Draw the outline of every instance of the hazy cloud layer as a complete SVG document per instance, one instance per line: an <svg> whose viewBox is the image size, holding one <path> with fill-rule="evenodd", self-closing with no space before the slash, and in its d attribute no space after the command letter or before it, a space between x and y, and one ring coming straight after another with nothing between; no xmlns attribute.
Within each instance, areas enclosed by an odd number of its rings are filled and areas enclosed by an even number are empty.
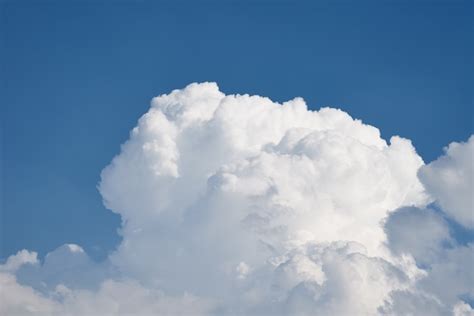
<svg viewBox="0 0 474 316"><path fill-rule="evenodd" d="M332 108L310 111L300 97L279 105L264 97L244 95L224 95L213 82L191 85L153 99L150 110L140 119L121 151L103 171L99 188L107 207L122 216L122 242L104 263L94 263L78 245L65 245L50 253L42 263L38 261L35 253L23 251L12 257L0 268L0 314L67 315L363 315L390 314L473 315L470 302L474 301L473 244L458 241L452 234L448 218L469 229L473 228L473 136L465 143L452 143L438 160L425 166L409 140L395 136L388 143L380 137L378 129L353 119L345 112ZM439 206L436 211L430 205L431 201Z"/></svg>

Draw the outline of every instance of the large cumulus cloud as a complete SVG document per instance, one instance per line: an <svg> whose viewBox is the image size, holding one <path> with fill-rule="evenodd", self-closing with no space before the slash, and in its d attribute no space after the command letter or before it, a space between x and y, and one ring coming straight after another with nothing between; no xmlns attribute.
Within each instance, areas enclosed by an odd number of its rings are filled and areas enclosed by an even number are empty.
<svg viewBox="0 0 474 316"><path fill-rule="evenodd" d="M282 104L258 96L222 94L215 83L194 84L153 99L150 110L141 117L121 151L102 172L99 189L108 208L122 216L122 242L104 263L92 262L78 245L67 245L56 250L41 263L27 250L10 258L0 269L2 286L19 295L2 296L8 312L50 314L149 314L360 315L421 313L426 312L467 314L473 311L468 304L473 297L472 273L468 267L473 255L472 245L458 242L450 230L450 219L472 230L472 151L474 140L449 146L445 156L428 165L424 164L409 140L395 136L387 144L377 129L352 118L343 111L331 108L310 111L300 97ZM433 211L431 201L440 206Z"/></svg>

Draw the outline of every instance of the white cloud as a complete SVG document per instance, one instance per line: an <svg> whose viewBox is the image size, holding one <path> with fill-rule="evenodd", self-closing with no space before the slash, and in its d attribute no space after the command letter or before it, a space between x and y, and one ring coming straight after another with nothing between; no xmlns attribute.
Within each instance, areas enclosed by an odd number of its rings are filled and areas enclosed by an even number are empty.
<svg viewBox="0 0 474 316"><path fill-rule="evenodd" d="M453 309L453 315L456 316L472 316L474 315L474 311L471 307L471 306L463 302L460 302L456 304Z"/></svg>
<svg viewBox="0 0 474 316"><path fill-rule="evenodd" d="M243 281L253 280L276 269L266 263L308 243L350 240L364 245L370 256L383 254L385 235L379 223L391 210L406 205L424 205L428 200L415 174L423 163L408 140L393 136L390 146L381 138L378 129L361 123L340 110L327 108L310 112L303 100L298 98L280 105L259 96L223 95L214 83L188 85L188 87L154 99L150 111L142 117L121 152L103 172L100 190L108 207L126 219L122 230L123 242L111 260L129 275L148 284L173 292L187 290L202 296L210 296L225 305L238 306ZM242 262L253 269L244 277L236 267ZM282 297L266 297L261 302L278 300ZM289 295L293 288L288 288L282 295ZM300 258L310 266L311 259Z"/></svg>
<svg viewBox="0 0 474 316"><path fill-rule="evenodd" d="M47 296L35 291L30 287L19 285L11 274L0 273L0 315L22 316L27 315L78 316L148 315L167 315L171 316L180 315L208 315L213 304L204 300L200 300L188 293L178 297L168 296L158 290L146 288L134 281L126 280L122 281L108 280L104 281L96 291L86 290L72 290L62 285L57 286L55 290Z"/></svg>
<svg viewBox="0 0 474 316"><path fill-rule="evenodd" d="M0 315L10 315L14 316L27 315L52 315L54 310L59 307L59 303L56 303L42 296L30 287L18 284L14 275L8 273L0 272Z"/></svg>
<svg viewBox="0 0 474 316"><path fill-rule="evenodd" d="M10 272L14 273L15 272L22 266L26 264L29 264L34 265L38 263L37 253L35 252L31 252L25 249L20 251L16 254L9 257L6 262L2 265L0 265L0 272Z"/></svg>
<svg viewBox="0 0 474 316"><path fill-rule="evenodd" d="M96 289L104 279L116 276L118 274L115 268L107 261L105 261L99 264L93 261L80 246L73 244L66 244L47 254L41 264L36 258L36 253L30 254L35 256L36 261L23 261L16 269L15 273L16 277L20 283L26 284L43 293L47 293L52 290L58 285L64 285L73 289ZM24 254L26 250L22 250L18 254Z"/></svg>
<svg viewBox="0 0 474 316"><path fill-rule="evenodd" d="M416 259L416 263L424 265L424 273L419 274L417 278L412 279L412 285L405 290L392 292L383 309L389 315L410 314L445 315L454 308L455 305L464 300L472 302L474 295L474 273L472 267L474 263L474 246L471 244L466 246L458 245L446 248L440 245L438 249L434 250L439 254L435 257L429 256L428 259L424 257ZM415 249L416 255L428 251L420 250L421 244L407 250ZM406 234L415 239L418 232L406 230ZM431 249L432 245L427 245L427 248Z"/></svg>
<svg viewBox="0 0 474 316"><path fill-rule="evenodd" d="M428 265L433 262L440 259L444 254L444 250L447 246L451 246L454 242L450 234L448 225L441 215L430 209L421 209L414 207L407 207L398 210L391 215L385 225L385 229L391 249L398 255L409 254L413 256L420 265Z"/></svg>
<svg viewBox="0 0 474 316"><path fill-rule="evenodd" d="M30 305L47 315L122 314L190 314L305 315L309 314L356 315L426 311L463 313L469 311L463 298L472 294L469 284L471 277L461 279L456 273L472 252L470 246L458 245L442 216L425 207L434 197L444 209L443 195L428 187L430 197L416 175L423 163L409 140L394 136L387 145L377 129L352 118L343 111L327 108L310 112L300 97L280 105L260 96L224 95L214 83L195 84L153 99L150 110L140 119L121 151L103 171L99 188L107 207L121 215L123 222L120 232L124 240L105 262L97 264L77 245L66 245L55 250L41 263L27 251L11 258L3 267L5 284L14 291L23 291L26 304L6 298L9 310ZM461 161L465 152L452 144L447 154ZM459 163L449 167L455 170L466 166ZM434 163L422 170L439 169ZM452 194L461 194L463 188L453 189ZM447 208L457 209L452 202Z"/></svg>
<svg viewBox="0 0 474 316"><path fill-rule="evenodd" d="M421 168L419 174L420 179L429 192L433 195L446 214L463 226L473 229L474 227L474 137L472 135L466 143L459 143L453 142L445 149L446 154L435 161Z"/></svg>
<svg viewBox="0 0 474 316"><path fill-rule="evenodd" d="M398 292L392 293L391 302L385 306L385 311L389 311L393 314L422 313L433 315L445 315L449 313L456 315L467 315L472 314L471 307L462 300L474 301L474 245L472 241L456 240L452 233L448 222L444 217L452 218L472 231L472 173L474 139L472 135L467 143L451 143L447 149L445 155L420 169L419 176L428 191L436 200L441 207L441 211L436 211L430 208L403 208L391 214L385 224L389 248L396 254L410 254L418 265L427 271L425 275L417 280L409 292Z"/></svg>

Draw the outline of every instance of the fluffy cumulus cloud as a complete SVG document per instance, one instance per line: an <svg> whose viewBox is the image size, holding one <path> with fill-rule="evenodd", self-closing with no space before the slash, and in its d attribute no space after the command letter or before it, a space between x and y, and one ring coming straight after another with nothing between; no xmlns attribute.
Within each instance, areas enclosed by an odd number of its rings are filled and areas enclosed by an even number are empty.
<svg viewBox="0 0 474 316"><path fill-rule="evenodd" d="M201 83L154 98L148 112L141 117L121 151L102 172L99 187L106 207L122 216L121 243L105 262L95 263L78 245L65 245L52 252L41 263L34 253L25 250L9 258L0 268L0 315L19 315L384 315L473 315L474 277L470 264L474 262L474 245L453 235L452 224L460 225L469 232L473 227L473 136L465 143L452 143L438 160L425 165L408 139L393 136L387 144L377 129L352 118L341 110L329 108L311 112L301 98L279 104L260 96L222 94L215 83Z"/></svg>
<svg viewBox="0 0 474 316"><path fill-rule="evenodd" d="M419 174L420 179L429 192L436 197L439 204L448 216L467 228L474 229L474 216L473 212L474 198L473 190L474 186L474 136L471 136L466 143L452 143L445 149L446 154L442 157L426 166L421 168Z"/></svg>

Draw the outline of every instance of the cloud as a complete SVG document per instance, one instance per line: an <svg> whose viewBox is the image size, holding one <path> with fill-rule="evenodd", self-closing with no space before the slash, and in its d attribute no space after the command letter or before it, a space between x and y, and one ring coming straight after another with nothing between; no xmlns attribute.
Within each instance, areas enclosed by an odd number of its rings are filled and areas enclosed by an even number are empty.
<svg viewBox="0 0 474 316"><path fill-rule="evenodd" d="M452 233L452 229L447 218L453 219L460 224L472 229L472 195L473 163L472 156L474 145L474 139L472 135L466 143L451 143L446 150L445 154L433 162L420 168L419 175L420 179L442 210L437 211L430 207L424 208L413 207L400 209L390 215L385 225L390 250L396 254L409 254L413 257L417 265L425 269L425 275L419 278L408 292L394 292L391 296L391 302L386 310L393 314L423 313L433 315L444 315L451 311L455 315L473 315L474 311L464 300L474 302L474 271L472 267L474 263L474 244L472 240L458 241Z"/></svg>
<svg viewBox="0 0 474 316"><path fill-rule="evenodd" d="M453 302L464 297L474 299L474 290L472 286L474 282L474 272L471 267L474 262L474 244L460 245L449 234L448 224L432 210L411 208L412 209L403 209L390 216L387 226L387 231L390 248L397 253L403 253L412 255L419 266L430 272L418 281L418 286L425 291L433 293L444 302Z"/></svg>
<svg viewBox="0 0 474 316"><path fill-rule="evenodd" d="M468 313L470 308L466 301L472 293L469 285L470 277L462 279L455 271L468 272L465 264L472 253L471 246L459 245L450 232L449 224L443 217L457 213L458 202L445 202L448 195L442 188L434 189L428 184L443 167L458 173L466 169L465 144L451 144L446 154L457 163L439 166L444 157L426 167L409 140L394 135L387 144L377 129L352 118L341 110L330 108L310 112L301 97L281 104L259 96L222 94L215 83L197 84L154 98L148 112L141 117L121 151L102 172L99 187L106 207L122 216L122 243L103 263L94 263L78 245L66 245L55 250L41 262L32 253L22 252L8 260L1 268L4 287L23 293L24 302L5 297L7 311L29 307L38 314L85 315L129 314L294 315L322 314L341 315L370 315L388 313L426 311ZM470 178L446 189L463 199ZM438 214L427 205L434 200L438 202L445 213ZM443 281L450 286L443 290Z"/></svg>
<svg viewBox="0 0 474 316"><path fill-rule="evenodd" d="M59 306L59 304L43 296L36 292L30 287L21 285L17 283L15 276L7 273L0 272L0 289L1 287L0 296L0 315L52 315L54 310Z"/></svg>
<svg viewBox="0 0 474 316"><path fill-rule="evenodd" d="M474 196L473 192L474 184L474 136L471 136L466 143L451 143L445 150L446 154L435 161L427 165L420 169L419 174L420 179L429 192L434 196L447 215L462 225L470 229L474 229Z"/></svg>
<svg viewBox="0 0 474 316"><path fill-rule="evenodd" d="M35 291L30 287L19 285L12 275L0 273L0 285L2 289L0 293L0 315L43 315L66 316L101 315L105 316L122 315L207 315L212 305L204 300L199 300L194 296L187 294L177 297L168 296L157 290L143 287L135 281L126 280L122 281L108 280L104 281L96 291L84 290L72 290L62 285L57 286L54 291L47 296Z"/></svg>
<svg viewBox="0 0 474 316"><path fill-rule="evenodd" d="M442 215L429 208L427 209L421 209L414 207L407 207L400 209L389 217L385 227L386 232L391 250L398 255L411 254L421 266L426 266L443 256L445 247L451 246L455 242L451 236L449 227Z"/></svg>
<svg viewBox="0 0 474 316"><path fill-rule="evenodd" d="M116 269L107 261L100 263L94 262L80 246L73 244L66 244L45 255L43 262L36 261L23 261L21 266L16 269L16 277L20 283L29 285L39 292L47 293L59 285L66 286L72 289L97 289L104 278L112 278L118 275ZM20 254L25 252L24 249Z"/></svg>
<svg viewBox="0 0 474 316"><path fill-rule="evenodd" d="M9 257L6 262L2 265L0 265L0 272L8 272L13 273L15 272L25 264L29 264L34 265L38 263L37 253L36 252L32 252L25 250L21 250L16 254Z"/></svg>

